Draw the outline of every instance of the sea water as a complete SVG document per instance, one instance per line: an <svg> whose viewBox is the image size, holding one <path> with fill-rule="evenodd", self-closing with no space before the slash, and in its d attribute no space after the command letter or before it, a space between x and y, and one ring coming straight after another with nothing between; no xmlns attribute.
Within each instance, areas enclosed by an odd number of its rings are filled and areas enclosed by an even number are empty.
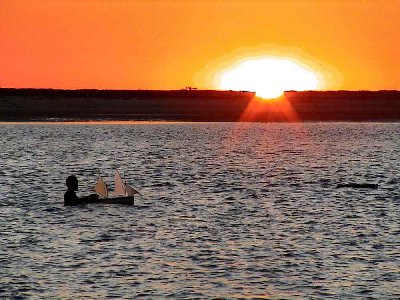
<svg viewBox="0 0 400 300"><path fill-rule="evenodd" d="M343 299L376 298L387 299L400 297L400 123L307 123L303 124L201 123L152 124L145 123L124 125L18 124L0 124L0 298L88 298L138 298L203 299L218 298L241 299L252 298L292 299L327 298ZM113 190L113 176L117 168L127 182L143 193L136 198L134 207L119 205L89 205L78 207L63 207L66 177L74 173L79 178L79 194L90 194L100 174ZM338 183L379 183L379 189L336 188Z"/></svg>

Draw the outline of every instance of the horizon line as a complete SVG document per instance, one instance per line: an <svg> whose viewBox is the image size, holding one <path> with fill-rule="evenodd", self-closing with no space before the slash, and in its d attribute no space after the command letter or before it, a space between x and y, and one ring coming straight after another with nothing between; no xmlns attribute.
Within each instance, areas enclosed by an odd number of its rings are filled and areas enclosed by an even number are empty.
<svg viewBox="0 0 400 300"><path fill-rule="evenodd" d="M209 89L188 88L176 89L112 89L84 88L53 88L39 87L41 88L33 87L0 87L0 90L40 90L63 91L125 91L129 92L140 91L168 92L224 92L247 93L256 93L256 91L236 90L231 90ZM330 90L300 90L302 91L294 90L287 90L283 93L293 93L316 92L400 92L400 90L396 89L385 89L371 90L361 89L357 90L343 89L339 89L335 90L334 89Z"/></svg>

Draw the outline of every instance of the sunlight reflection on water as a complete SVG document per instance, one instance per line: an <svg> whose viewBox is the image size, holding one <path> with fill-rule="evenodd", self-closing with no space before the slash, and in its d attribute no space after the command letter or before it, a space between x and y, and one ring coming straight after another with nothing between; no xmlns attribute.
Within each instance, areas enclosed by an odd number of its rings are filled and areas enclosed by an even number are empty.
<svg viewBox="0 0 400 300"><path fill-rule="evenodd" d="M85 125L11 124L0 125L0 220L2 242L0 248L0 297L130 298L134 297L188 299L221 298L395 298L400 296L400 244L399 145L398 136L400 124L349 123L281 124L178 123L174 124ZM82 195L90 192L99 173L110 183L117 167L125 179L142 192L135 207L105 205L77 207L62 207L64 180L69 174L77 174ZM378 190L335 189L339 182L372 182L380 185Z"/></svg>

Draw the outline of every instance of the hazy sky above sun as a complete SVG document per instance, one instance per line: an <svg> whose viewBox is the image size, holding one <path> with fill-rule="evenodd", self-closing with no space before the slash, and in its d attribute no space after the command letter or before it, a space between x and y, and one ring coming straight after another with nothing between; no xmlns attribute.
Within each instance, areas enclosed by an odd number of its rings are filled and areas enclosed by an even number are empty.
<svg viewBox="0 0 400 300"><path fill-rule="evenodd" d="M390 0L311 0L307 1L285 0L276 1L236 0L149 0L145 1L121 0L0 0L0 87L26 87L128 89L178 89L188 86L203 88L218 88L218 74L246 61L253 61L261 57L294 61L318 76L322 83L317 87L323 89L346 89L355 90L400 89L399 55L400 51L400 0ZM275 72L281 72L279 65Z"/></svg>

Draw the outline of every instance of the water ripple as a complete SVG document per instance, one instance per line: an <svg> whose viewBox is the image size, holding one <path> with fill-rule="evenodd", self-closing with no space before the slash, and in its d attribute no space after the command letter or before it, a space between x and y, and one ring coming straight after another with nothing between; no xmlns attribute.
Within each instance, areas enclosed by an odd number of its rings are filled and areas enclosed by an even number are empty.
<svg viewBox="0 0 400 300"><path fill-rule="evenodd" d="M92 298L253 299L288 299L321 298L346 299L375 298L394 299L400 297L400 208L398 144L399 124L354 124L350 123L286 124L203 124L91 125L0 125L0 221L2 243L0 247L0 298ZM132 185L139 188L143 195L137 199L135 207L104 205L89 205L82 207L62 207L65 177L73 173L79 177L81 194L89 193L100 173L111 183L116 167ZM369 182L379 184L378 190L336 189L336 185L344 182Z"/></svg>

